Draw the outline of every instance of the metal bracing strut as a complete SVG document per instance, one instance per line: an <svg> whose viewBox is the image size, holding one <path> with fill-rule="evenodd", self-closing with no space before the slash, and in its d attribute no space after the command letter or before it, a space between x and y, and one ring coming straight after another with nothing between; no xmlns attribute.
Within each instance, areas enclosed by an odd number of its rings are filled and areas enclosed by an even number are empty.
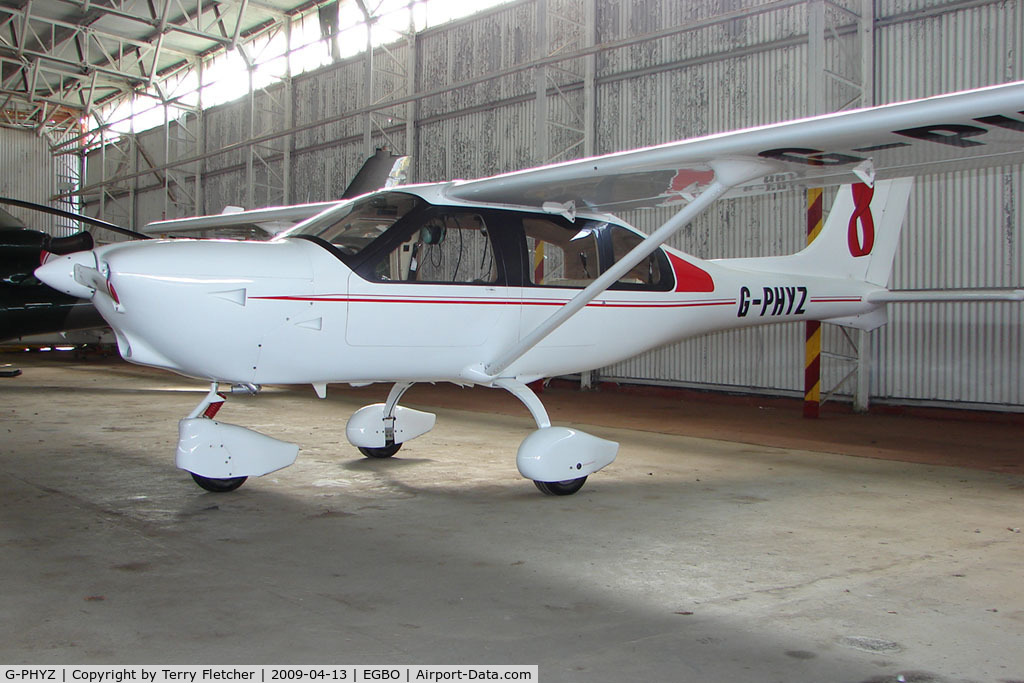
<svg viewBox="0 0 1024 683"><path fill-rule="evenodd" d="M484 366L484 372L491 377L498 377L512 364L554 331L632 269L717 200L733 186L766 174L772 169L761 161L753 160L730 159L709 163L715 172L715 179L703 192L574 297L529 334L501 355Z"/></svg>

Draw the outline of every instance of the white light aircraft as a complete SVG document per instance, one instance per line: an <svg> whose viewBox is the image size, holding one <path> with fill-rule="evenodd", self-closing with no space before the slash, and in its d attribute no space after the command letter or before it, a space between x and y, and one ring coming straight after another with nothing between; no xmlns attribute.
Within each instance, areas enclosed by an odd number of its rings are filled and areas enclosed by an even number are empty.
<svg viewBox="0 0 1024 683"><path fill-rule="evenodd" d="M538 426L518 448L517 469L547 494L568 495L616 457L618 444L572 429L553 425L528 382L604 366L661 345L708 332L784 321L823 320L869 329L884 323L886 302L920 299L1024 300L1024 290L895 293L886 288L914 175L1024 162L1024 82L720 134L480 179L391 188L332 205L269 242L165 240L115 244L52 259L35 271L41 280L71 295L90 298L113 329L123 358L211 382L209 392L180 426L176 463L207 490L224 491L295 462L299 446L212 418L224 402L219 385L311 384L322 399L330 382L394 384L385 402L360 408L347 422L346 437L368 457L387 457L434 426L435 415L398 405L405 391L417 381L504 388L525 403ZM801 253L776 257L702 260L663 245L667 239L721 198L821 185L842 185L821 235ZM681 208L648 237L606 212L671 203Z"/></svg>

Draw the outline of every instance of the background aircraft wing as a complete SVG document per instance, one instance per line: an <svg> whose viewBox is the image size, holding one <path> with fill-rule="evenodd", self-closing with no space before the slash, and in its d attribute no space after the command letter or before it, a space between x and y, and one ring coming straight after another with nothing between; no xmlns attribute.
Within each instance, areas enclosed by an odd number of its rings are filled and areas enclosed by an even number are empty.
<svg viewBox="0 0 1024 683"><path fill-rule="evenodd" d="M610 211L687 202L714 178L709 162L733 158L767 161L775 170L766 176L734 187L725 197L777 191L793 187L821 186L863 181L866 176L884 179L1024 162L1024 81L988 88L757 127L563 163L453 184L447 191L452 198L489 203L539 206L552 203Z"/></svg>

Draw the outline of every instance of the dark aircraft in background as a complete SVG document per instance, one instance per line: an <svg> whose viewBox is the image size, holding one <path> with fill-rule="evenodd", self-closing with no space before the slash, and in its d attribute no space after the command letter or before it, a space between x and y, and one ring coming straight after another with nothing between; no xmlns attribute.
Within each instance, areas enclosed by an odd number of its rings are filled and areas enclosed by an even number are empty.
<svg viewBox="0 0 1024 683"><path fill-rule="evenodd" d="M95 246L91 233L83 231L68 237L58 238L29 227L0 207L0 342L35 335L108 327L89 300L76 298L53 289L35 278L33 271L42 264L48 254L62 255L91 249ZM240 237L268 239L278 232L331 206L337 202L327 202L235 212L211 217L208 225L196 226L197 219L182 219L153 222L142 229L149 234L128 230L101 220L22 200L0 197L0 204L56 215L79 223L111 231L135 239L149 239L153 236L179 232L195 237ZM409 158L378 149L374 156L368 158L341 196L341 200L405 182Z"/></svg>
<svg viewBox="0 0 1024 683"><path fill-rule="evenodd" d="M94 246L92 234L83 231L67 237L55 237L38 230L31 229L5 210L0 209L0 342L31 335L103 327L107 325L89 300L76 298L55 290L36 279L33 272L49 254L64 255ZM50 207L8 198L0 198L0 203L59 215L143 240L149 237L99 220L62 211Z"/></svg>

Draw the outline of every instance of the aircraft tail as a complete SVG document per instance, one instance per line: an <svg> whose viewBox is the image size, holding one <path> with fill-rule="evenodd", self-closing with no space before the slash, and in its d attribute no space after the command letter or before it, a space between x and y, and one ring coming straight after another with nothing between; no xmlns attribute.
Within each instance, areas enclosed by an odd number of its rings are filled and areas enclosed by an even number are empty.
<svg viewBox="0 0 1024 683"><path fill-rule="evenodd" d="M864 184L844 185L840 187L822 231L803 251L788 258L787 266L803 274L860 280L882 287L887 287L913 181L910 177L876 182L873 187Z"/></svg>
<svg viewBox="0 0 1024 683"><path fill-rule="evenodd" d="M841 186L820 234L803 251L785 256L722 260L737 269L767 272L791 278L809 277L853 281L879 288L878 293L870 300L880 304L875 310L850 317L825 319L833 323L868 330L874 329L886 323L887 317L881 295L886 293L912 184L912 178L877 181L873 186L858 184Z"/></svg>

